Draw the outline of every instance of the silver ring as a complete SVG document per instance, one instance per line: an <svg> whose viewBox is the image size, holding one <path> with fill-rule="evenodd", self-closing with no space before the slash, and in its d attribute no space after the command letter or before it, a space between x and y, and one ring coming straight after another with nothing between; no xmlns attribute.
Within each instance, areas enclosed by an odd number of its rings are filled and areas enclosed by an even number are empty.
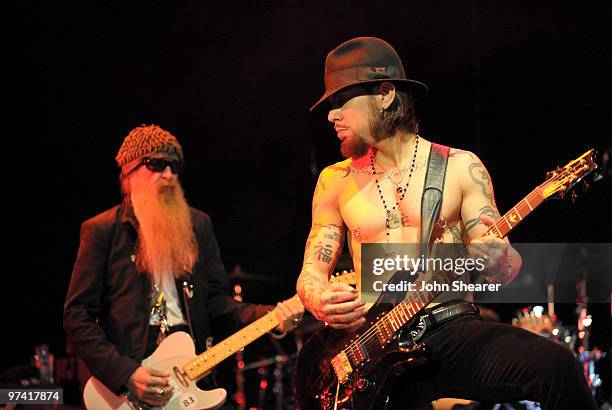
<svg viewBox="0 0 612 410"><path fill-rule="evenodd" d="M160 388L157 393L158 397L160 397L160 398L164 396L165 393L164 388Z"/></svg>

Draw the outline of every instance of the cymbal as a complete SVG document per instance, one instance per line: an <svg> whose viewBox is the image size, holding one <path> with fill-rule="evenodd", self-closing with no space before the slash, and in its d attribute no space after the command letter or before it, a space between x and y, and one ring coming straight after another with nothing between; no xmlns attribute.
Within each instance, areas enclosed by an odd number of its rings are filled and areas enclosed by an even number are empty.
<svg viewBox="0 0 612 410"><path fill-rule="evenodd" d="M297 357L297 351L288 355L286 354L281 355L277 355L259 360L258 361L246 364L241 368L237 369L237 371L245 371L249 370L268 366L272 364L280 363L284 363L294 359Z"/></svg>

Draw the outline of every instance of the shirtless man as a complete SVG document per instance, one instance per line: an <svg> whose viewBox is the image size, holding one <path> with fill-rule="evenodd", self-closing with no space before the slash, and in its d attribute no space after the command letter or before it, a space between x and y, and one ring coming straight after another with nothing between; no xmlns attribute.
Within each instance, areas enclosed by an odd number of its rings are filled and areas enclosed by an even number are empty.
<svg viewBox="0 0 612 410"><path fill-rule="evenodd" d="M329 284L328 279L342 250L345 230L357 274L361 271L361 243L419 243L421 200L431 142L418 135L418 123L414 109L414 98L426 94L427 86L417 81L407 79L399 56L389 44L377 38L363 37L346 41L328 54L325 67L325 94L310 110L327 101L330 105L328 117L341 141L341 151L346 160L327 167L321 172L313 198L311 230L306 245L303 267L296 287L304 305L316 318L337 329L355 330L364 325L367 308L353 288L341 283ZM475 313L465 310L436 328L428 329L421 338L431 349L434 359L423 366L417 377L412 373L406 377L395 403L404 408L452 394L475 400L497 402L524 399L540 401L545 408L592 408L594 404L575 359L569 351L545 339L509 326L481 322ZM487 281L505 284L512 280L520 269L521 257L504 239L483 235L499 216L495 203L492 182L485 167L475 154L457 149L450 149L440 218L448 223L439 241L447 243L470 243L469 252L475 257L485 258ZM410 396L401 394L408 391L405 384L410 384ZM436 309L447 309L446 304Z"/></svg>

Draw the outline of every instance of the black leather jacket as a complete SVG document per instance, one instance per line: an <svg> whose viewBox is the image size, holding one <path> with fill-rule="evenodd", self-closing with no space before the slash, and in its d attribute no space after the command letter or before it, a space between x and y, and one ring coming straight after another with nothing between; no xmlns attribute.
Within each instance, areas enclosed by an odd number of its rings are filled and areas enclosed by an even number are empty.
<svg viewBox="0 0 612 410"><path fill-rule="evenodd" d="M93 375L115 393L119 393L142 361L146 347L150 307L150 282L147 275L139 272L132 260L136 241L137 223L129 202L125 202L84 222L81 227L80 244L64 307L64 327L68 341L75 353L80 356ZM199 246L200 256L187 284L193 292L191 300L184 293L184 281L175 281L184 317L189 318L198 353L203 351L206 338L211 335L214 326L233 331L265 314L271 307L235 302L229 294L229 283L220 256L220 252L209 216L201 211L191 208L192 219Z"/></svg>

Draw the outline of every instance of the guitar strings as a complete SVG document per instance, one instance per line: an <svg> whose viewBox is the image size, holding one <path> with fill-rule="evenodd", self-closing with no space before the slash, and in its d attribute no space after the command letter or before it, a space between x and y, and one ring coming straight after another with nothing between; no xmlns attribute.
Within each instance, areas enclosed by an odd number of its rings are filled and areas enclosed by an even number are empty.
<svg viewBox="0 0 612 410"><path fill-rule="evenodd" d="M407 301L402 301L395 307L385 314L372 326L357 339L344 349L345 354L351 353L353 354L357 353L357 349L361 350L359 345L373 346L378 346L374 343L376 335L380 329L378 323L387 320L390 313L396 310L396 308L403 309ZM527 199L536 199L540 189L536 188L523 200L514 208L520 207L523 202ZM496 223L487 230L487 233L491 231L495 228L500 232L501 223L505 220L505 215L504 218L500 218ZM408 320L405 324L412 320L422 308L421 306L415 313L408 317ZM467 250L466 248L461 254L465 254ZM409 303L413 304L415 303L412 299ZM407 309L410 314L410 306ZM553 177L550 181L555 179L557 177ZM436 294L430 301L437 296Z"/></svg>
<svg viewBox="0 0 612 410"><path fill-rule="evenodd" d="M371 346L377 333L380 329L378 323L387 320L392 313L396 315L399 313L394 311L399 307L403 308L407 301L402 301L395 307L388 312L384 314L378 322L372 326L356 340L347 346L343 351L346 354L351 353L355 353L356 349L360 349L358 344ZM570 165L566 166L564 172L552 177L543 184L531 192L513 208L517 213L522 214L517 208L522 208L523 211L526 211L524 202L529 199L538 199L537 196L545 189L541 186L553 182L552 186L555 192L565 182L557 181L563 179L568 172L573 171L574 165L578 160L576 160ZM495 228L501 233L500 228L501 222L505 221L508 225L512 227L506 219L508 213L487 230L487 234ZM409 304L423 304L422 308L417 308L417 311L409 317L408 321L412 320L421 309L426 305L421 302L415 302L411 300ZM533 209L527 201L528 206L531 212ZM410 306L407 309L410 314ZM399 316L401 320L401 312ZM430 301L436 297L434 296Z"/></svg>
<svg viewBox="0 0 612 410"><path fill-rule="evenodd" d="M393 313L396 309L403 309L405 305L422 304L423 306L417 309L411 316L403 312L408 319L400 328L413 319L425 305L439 295L434 295L427 303L410 300L408 303L405 299L388 312L383 315L380 319L365 332L341 351L346 354L355 354L357 349L361 350L360 345L375 347L379 346L375 342L376 333L380 330L378 324L383 321L388 321L388 316L391 314L399 315L400 323L402 319L402 313L397 312ZM566 182L561 180L566 178L566 173L574 171L575 163L579 161L578 159L567 165L565 171L548 179L547 181L533 190L513 208L518 214L524 214L517 209L522 208L522 211L526 211L526 207L530 208L530 212L528 212L526 216L534 209L529 205L529 200L539 199L540 194L544 200L544 195L541 195L544 190L543 185L552 185L554 192ZM506 216L511 212L508 212L491 226L483 236L486 235L495 228L501 233L500 228L501 222L506 222L510 227L514 227L507 221ZM410 306L405 308L410 313ZM468 249L465 249L462 254L466 253Z"/></svg>
<svg viewBox="0 0 612 410"><path fill-rule="evenodd" d="M378 323L388 320L388 316L394 312L397 308L406 304L406 301L402 301L395 307L388 312L384 314L378 322L372 326L356 340L347 346L343 351L346 354L351 353L355 353L355 350L359 348L358 344L372 345L373 339L379 329ZM554 182L553 186L555 191L561 186L562 186L564 182L555 180L565 179L565 174L571 171L573 171L574 163L579 160L575 160L571 165L565 166L566 170L564 172L552 177L543 184L532 191L513 208L517 213L521 214L517 208L522 207L525 211L523 202L529 199L538 199L537 196L545 189L541 186L549 183ZM504 221L509 224L509 222L505 219L508 213L501 218L492 226L487 230L487 234L495 228L501 233L500 228L501 222ZM417 309L417 311L409 317L408 321L412 320L423 307ZM410 304L420 303L423 304L423 302L415 302L411 300ZM410 307L408 307L408 311L410 314ZM433 300L434 296L430 301ZM466 249L464 253L468 250ZM393 313L397 314L398 312Z"/></svg>

